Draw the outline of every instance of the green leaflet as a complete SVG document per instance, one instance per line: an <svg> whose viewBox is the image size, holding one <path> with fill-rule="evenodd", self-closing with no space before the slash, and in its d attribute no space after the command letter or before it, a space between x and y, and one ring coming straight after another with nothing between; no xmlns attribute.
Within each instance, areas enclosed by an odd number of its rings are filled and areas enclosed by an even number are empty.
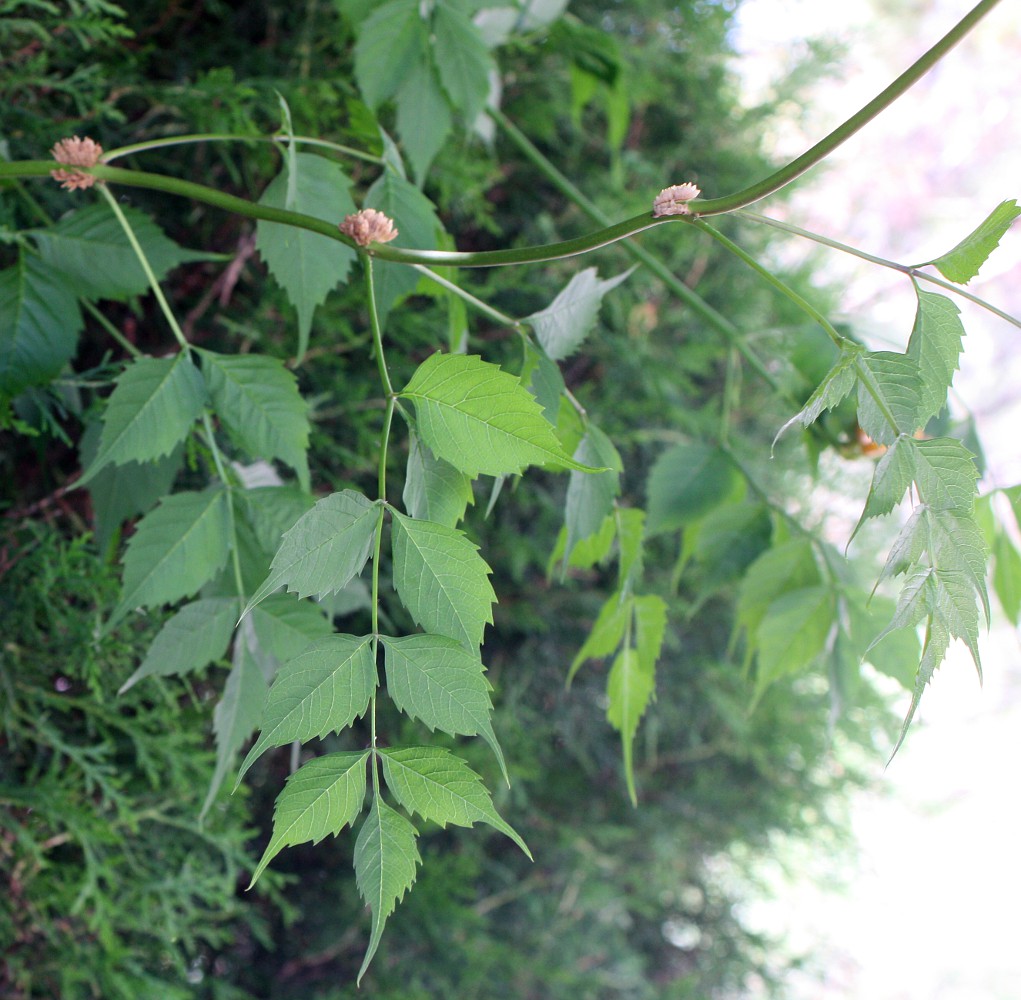
<svg viewBox="0 0 1021 1000"><path fill-rule="evenodd" d="M619 568L619 588L622 593L628 593L633 587L642 574L644 558L645 512L638 508L618 509L616 515L620 563Z"/></svg>
<svg viewBox="0 0 1021 1000"><path fill-rule="evenodd" d="M255 883L272 859L285 847L309 841L316 843L329 834L336 836L343 827L353 823L363 808L366 786L366 763L370 751L358 752L339 752L312 759L291 775L275 803L273 835L253 875L249 888Z"/></svg>
<svg viewBox="0 0 1021 1000"><path fill-rule="evenodd" d="M419 441L418 435L412 432L410 438L406 477L403 492L403 499L407 512L412 518L434 522L453 528L463 518L468 504L475 503L470 479L448 463L434 457L429 449Z"/></svg>
<svg viewBox="0 0 1021 1000"><path fill-rule="evenodd" d="M213 729L216 741L216 767L199 818L205 816L212 805L240 748L258 726L266 699L267 685L257 654L248 641L246 630L242 630L234 646L233 665L226 682L221 699L214 710Z"/></svg>
<svg viewBox="0 0 1021 1000"><path fill-rule="evenodd" d="M378 519L378 504L351 490L345 490L321 499L286 532L272 564L270 574L249 601L242 616L282 585L301 596L324 595L339 590L360 572L369 557Z"/></svg>
<svg viewBox="0 0 1021 1000"><path fill-rule="evenodd" d="M749 566L739 586L736 610L736 626L746 632L749 637L755 636L771 605L779 596L787 592L815 586L822 582L809 539L798 537L770 547Z"/></svg>
<svg viewBox="0 0 1021 1000"><path fill-rule="evenodd" d="M461 113L467 124L471 125L482 110L489 90L489 77L496 67L483 39L464 7L449 0L438 0L431 25L435 62L443 87L455 108Z"/></svg>
<svg viewBox="0 0 1021 1000"><path fill-rule="evenodd" d="M201 493L183 492L163 498L160 505L142 519L128 544L124 559L122 598L107 624L109 628L136 607L153 607L191 596L220 570L228 558L230 537L227 493L222 488L212 487Z"/></svg>
<svg viewBox="0 0 1021 1000"><path fill-rule="evenodd" d="M566 388L559 366L542 351L526 342L524 348L524 356L521 377L522 384L526 385L542 408L544 417L553 425L557 425L561 399Z"/></svg>
<svg viewBox="0 0 1021 1000"><path fill-rule="evenodd" d="M416 520L393 511L392 533L394 586L414 620L429 632L454 638L470 651L481 645L485 625L492 623L492 605L497 599L488 578L491 570L478 554L478 549L462 532L432 522Z"/></svg>
<svg viewBox="0 0 1021 1000"><path fill-rule="evenodd" d="M436 354L422 363L400 395L415 404L418 434L434 454L472 478L480 474L499 475L520 472L530 464L592 472L604 470L581 465L565 453L551 425L542 415L539 405L517 378L476 356Z"/></svg>
<svg viewBox="0 0 1021 1000"><path fill-rule="evenodd" d="M810 397L802 410L784 424L776 434L773 444L792 426L797 425L806 428L813 424L824 411L833 409L847 396L854 387L858 378L856 366L864 354L864 348L846 339L841 346L841 353L839 358Z"/></svg>
<svg viewBox="0 0 1021 1000"><path fill-rule="evenodd" d="M185 351L172 358L140 358L128 366L118 378L102 417L103 425L96 457L75 485L83 486L106 464L123 464L130 461L146 462L168 455L187 435L205 405L206 391L202 376Z"/></svg>
<svg viewBox="0 0 1021 1000"><path fill-rule="evenodd" d="M313 601L300 599L291 594L273 594L251 611L250 618L260 647L281 664L301 653L311 642L332 634L332 625L320 606Z"/></svg>
<svg viewBox="0 0 1021 1000"><path fill-rule="evenodd" d="M417 867L422 862L416 844L417 832L411 823L391 808L376 793L368 815L359 832L354 851L354 863L357 888L371 910L372 920L370 940L356 981L360 982L377 949L386 921L415 879Z"/></svg>
<svg viewBox="0 0 1021 1000"><path fill-rule="evenodd" d="M822 653L834 621L834 598L829 586L817 585L796 589L783 594L770 604L758 627L756 635L757 671L756 699L772 683L784 676L802 671L811 665Z"/></svg>
<svg viewBox="0 0 1021 1000"><path fill-rule="evenodd" d="M943 410L961 352L964 329L959 317L960 311L954 302L942 295L923 292L916 287L918 309L906 353L918 366L921 379L919 410L916 415L917 424L922 427Z"/></svg>
<svg viewBox="0 0 1021 1000"><path fill-rule="evenodd" d="M934 265L945 277L954 282L966 284L974 277L1017 217L1021 214L1021 209L1014 200L1007 200L999 204L978 227L949 252L927 263Z"/></svg>
<svg viewBox="0 0 1021 1000"><path fill-rule="evenodd" d="M245 758L237 778L238 784L249 768L267 748L282 746L296 740L303 743L331 732L340 732L365 712L378 684L372 637L331 634L308 645L301 653L284 663L277 673L266 700L259 737Z"/></svg>
<svg viewBox="0 0 1021 1000"><path fill-rule="evenodd" d="M455 735L481 735L493 750L505 779L509 783L505 762L490 720L492 709L489 684L484 675L484 668L477 654L469 653L452 638L434 635L414 635L399 638L379 637L385 648L385 664L388 693L398 708L414 718L418 718L431 729L437 728Z"/></svg>
<svg viewBox="0 0 1021 1000"><path fill-rule="evenodd" d="M308 512L314 504L313 497L295 485L258 487L235 492L239 508L246 522L250 525L254 539L269 560L277 552L284 534L294 526L301 516Z"/></svg>
<svg viewBox="0 0 1021 1000"><path fill-rule="evenodd" d="M440 746L383 749L379 754L386 783L393 795L405 809L444 826L448 823L469 827L480 821L487 823L513 840L531 860L531 855L524 841L498 814L480 777L460 758Z"/></svg>
<svg viewBox="0 0 1021 1000"><path fill-rule="evenodd" d="M260 220L257 224L256 246L274 277L283 288L298 314L298 340L296 356L300 361L307 349L314 311L332 289L345 280L356 255L353 250L320 234L297 228ZM260 200L261 204L340 222L345 215L356 211L349 193L350 181L338 164L323 157L307 153L295 153L286 159L283 169L267 188ZM295 174L291 174L288 165L293 163Z"/></svg>
<svg viewBox="0 0 1021 1000"><path fill-rule="evenodd" d="M619 493L622 462L612 442L591 422L572 457L581 464L596 467L606 466L608 471L593 474L574 471L570 473L565 505L565 522L567 531L565 547L565 566L578 542L591 537L598 532L606 517L612 512L615 499Z"/></svg>
<svg viewBox="0 0 1021 1000"><path fill-rule="evenodd" d="M309 429L307 405L298 392L295 376L277 359L255 354L225 356L201 349L202 366L213 407L233 441L252 457L281 459L296 472L301 488L306 492L310 489L307 453Z"/></svg>
<svg viewBox="0 0 1021 1000"><path fill-rule="evenodd" d="M23 252L15 265L0 272L0 399L15 396L28 387L45 383L57 375L74 355L83 323L78 304L74 296L44 264L34 257Z"/></svg>
<svg viewBox="0 0 1021 1000"><path fill-rule="evenodd" d="M697 520L735 494L740 482L733 464L727 456L714 445L694 442L675 446L662 454L653 465L647 485L648 513L647 530L650 535L678 529Z"/></svg>
<svg viewBox="0 0 1021 1000"><path fill-rule="evenodd" d="M604 603L589 635L571 663L566 681L568 687L578 669L586 660L602 658L611 654L617 649L623 639L632 609L631 599L621 601L620 594L613 594Z"/></svg>
<svg viewBox="0 0 1021 1000"><path fill-rule="evenodd" d="M948 438L935 438L927 440L909 440L904 443L913 457L913 478L917 486L920 499L933 509L952 511L961 515L971 515L974 511L979 472L974 462L974 457L959 440Z"/></svg>
<svg viewBox="0 0 1021 1000"><path fill-rule="evenodd" d="M106 204L96 204L70 213L52 226L30 232L50 273L57 272L61 285L71 290L75 296L88 300L109 299L122 302L150 291L150 283L119 221ZM183 262L216 259L217 255L185 250L169 239L149 216L134 208L123 206L122 210L158 282Z"/></svg>
<svg viewBox="0 0 1021 1000"><path fill-rule="evenodd" d="M899 434L911 434L919 425L922 383L917 363L906 355L893 352L865 352L855 364L858 375L858 419L862 430L878 444L891 445Z"/></svg>
<svg viewBox="0 0 1021 1000"><path fill-rule="evenodd" d="M639 722L654 692L654 673L640 658L637 650L625 646L617 656L611 669L607 685L609 703L606 716L609 722L621 735L625 776L628 792L633 805L637 805L637 796L634 777L633 760L633 745Z"/></svg>
<svg viewBox="0 0 1021 1000"><path fill-rule="evenodd" d="M423 48L410 63L404 67L404 78L396 97L397 110L396 127L414 174L419 183L423 182L436 155L446 141L452 128L453 120L448 100L437 78L436 72L424 49L425 43L423 39Z"/></svg>
<svg viewBox="0 0 1021 1000"><path fill-rule="evenodd" d="M398 230L397 245L411 249L431 249L436 247L439 235L443 230L432 202L418 189L393 168L388 167L369 189L364 200L364 207L377 209L393 220ZM390 309L397 301L414 290L419 282L419 274L409 266L385 261L374 261L373 266L375 290L380 321L383 325Z"/></svg>
<svg viewBox="0 0 1021 1000"><path fill-rule="evenodd" d="M362 95L367 105L373 109L396 94L410 70L420 64L427 56L429 42L427 25L420 15L419 0L392 0L377 9L360 27L354 53L355 59L355 75Z"/></svg>
<svg viewBox="0 0 1021 1000"><path fill-rule="evenodd" d="M898 437L882 456L876 465L868 496L861 516L851 535L852 540L866 520L889 513L900 503L913 481L915 473L915 456L912 446L913 439L905 435Z"/></svg>
<svg viewBox="0 0 1021 1000"><path fill-rule="evenodd" d="M994 561L993 582L994 590L1004 613L1015 628L1021 618L1021 556L1005 533L997 532L993 545L993 555Z"/></svg>
<svg viewBox="0 0 1021 1000"><path fill-rule="evenodd" d="M182 674L200 669L224 656L229 645L240 606L236 598L210 598L196 601L184 606L164 624L154 640L141 665L122 686L118 693L122 694L144 677Z"/></svg>
<svg viewBox="0 0 1021 1000"><path fill-rule="evenodd" d="M548 307L525 318L524 322L531 325L547 356L554 361L561 360L571 355L580 347L595 325L603 297L610 291L629 277L634 268L612 278L604 280L599 280L596 268L592 267L577 273Z"/></svg>

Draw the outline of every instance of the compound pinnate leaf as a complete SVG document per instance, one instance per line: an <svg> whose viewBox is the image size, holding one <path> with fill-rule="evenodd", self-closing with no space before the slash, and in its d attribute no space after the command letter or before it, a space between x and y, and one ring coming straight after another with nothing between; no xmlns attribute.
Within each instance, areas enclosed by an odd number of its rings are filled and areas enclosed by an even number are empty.
<svg viewBox="0 0 1021 1000"><path fill-rule="evenodd" d="M492 607L496 597L488 578L491 569L478 554L478 549L462 532L436 523L409 518L394 511L392 529L394 586L416 622L429 632L450 637L458 641L470 651L481 644L485 626L492 623Z"/></svg>
<svg viewBox="0 0 1021 1000"><path fill-rule="evenodd" d="M638 725L654 692L655 684L655 671L646 664L636 650L631 648L624 648L617 656L611 669L607 684L608 705L607 718L611 725L621 733L624 770L629 795L633 804L638 804L633 767L633 744Z"/></svg>
<svg viewBox="0 0 1021 1000"><path fill-rule="evenodd" d="M454 640L440 635L414 635L396 638L380 636L385 648L385 664L388 694L399 709L420 720L431 729L438 728L454 735L481 735L491 747L508 782L505 761L490 720L492 709L489 684L484 675L484 668L479 657L468 652Z"/></svg>
<svg viewBox="0 0 1021 1000"><path fill-rule="evenodd" d="M157 507L142 519L128 544L124 559L122 600L112 614L108 627L133 608L157 606L191 596L223 567L229 555L229 518L227 493L222 488L213 487L203 492L182 492L164 498Z"/></svg>
<svg viewBox="0 0 1021 1000"><path fill-rule="evenodd" d="M151 645L142 663L120 689L118 693L123 693L140 680L150 676L180 675L200 669L224 656L229 645L239 610L239 601L233 598L211 598L196 601L186 605L165 623Z"/></svg>
<svg viewBox="0 0 1021 1000"><path fill-rule="evenodd" d="M283 848L310 841L317 843L329 834L336 836L344 827L353 823L363 808L366 786L366 763L369 751L332 753L309 761L289 777L275 804L273 835L254 873L249 887L255 883L270 862Z"/></svg>
<svg viewBox="0 0 1021 1000"><path fill-rule="evenodd" d="M469 827L480 821L487 823L513 840L530 859L531 854L521 837L499 816L481 779L464 760L440 747L411 747L381 750L380 758L387 785L400 804L407 810L444 826L448 823Z"/></svg>
<svg viewBox="0 0 1021 1000"><path fill-rule="evenodd" d="M1006 200L996 207L978 227L949 252L930 262L949 280L965 284L975 277L981 267L998 245L1000 240L1021 213L1021 207L1013 200Z"/></svg>
<svg viewBox="0 0 1021 1000"><path fill-rule="evenodd" d="M250 767L266 749L281 746L296 740L302 742L344 729L365 712L378 683L376 672L372 637L334 634L312 642L305 650L281 666L269 691L261 724L260 735L243 762L238 778L238 783Z"/></svg>
<svg viewBox="0 0 1021 1000"><path fill-rule="evenodd" d="M256 248L298 312L299 339L296 354L300 360L306 350L315 309L335 286L345 280L356 255L350 248L321 234L290 226L260 220L257 224ZM260 204L306 214L318 218L339 220L356 209L348 191L351 181L337 164L320 156L307 153L297 153L286 158L282 171L269 185L260 200Z"/></svg>
<svg viewBox="0 0 1021 1000"><path fill-rule="evenodd" d="M918 308L906 354L916 362L921 379L919 395L920 407L916 417L918 424L923 426L945 407L948 391L958 366L964 332L958 307L948 297L918 290Z"/></svg>
<svg viewBox="0 0 1021 1000"><path fill-rule="evenodd" d="M377 949L385 923L414 881L421 860L416 843L417 832L410 822L386 804L377 793L357 837L354 854L356 882L360 893L370 908L372 915L370 941L357 978L360 982Z"/></svg>
<svg viewBox="0 0 1021 1000"><path fill-rule="evenodd" d="M579 348L595 325L602 300L607 293L629 277L634 268L607 280L599 280L596 267L586 269L575 275L547 308L528 317L524 321L531 325L549 358L559 361L569 356Z"/></svg>
<svg viewBox="0 0 1021 1000"><path fill-rule="evenodd" d="M309 427L306 404L299 394L294 375L277 359L255 354L226 356L203 350L201 354L204 373L213 407L234 442L254 457L280 459L295 470L302 490L309 490L307 454Z"/></svg>
<svg viewBox="0 0 1021 1000"><path fill-rule="evenodd" d="M175 358L140 358L126 368L118 378L103 415L103 425L96 457L76 484L81 487L108 463L123 464L130 461L147 462L169 454L186 436L205 405L206 391L202 376L184 351Z"/></svg>
<svg viewBox="0 0 1021 1000"><path fill-rule="evenodd" d="M437 354L424 361L400 395L414 402L419 435L434 454L472 478L480 474L498 475L521 472L527 465L534 464L591 472L604 470L581 465L565 453L552 427L544 417L538 403L516 377L476 356Z"/></svg>
<svg viewBox="0 0 1021 1000"><path fill-rule="evenodd" d="M14 397L28 387L46 382L56 376L75 353L83 321L76 298L41 261L23 253L16 264L0 272L0 397Z"/></svg>
<svg viewBox="0 0 1021 1000"><path fill-rule="evenodd" d="M302 597L328 594L339 590L362 570L369 556L378 520L378 504L351 490L344 490L321 499L286 532L271 566L270 574L249 601L244 615L282 585Z"/></svg>

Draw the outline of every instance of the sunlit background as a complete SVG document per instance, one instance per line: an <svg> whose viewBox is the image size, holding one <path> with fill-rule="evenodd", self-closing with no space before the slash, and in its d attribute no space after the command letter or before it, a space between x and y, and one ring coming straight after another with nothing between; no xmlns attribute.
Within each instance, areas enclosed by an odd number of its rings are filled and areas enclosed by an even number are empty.
<svg viewBox="0 0 1021 1000"><path fill-rule="evenodd" d="M887 770L877 761L875 790L854 800L851 820L860 850L859 860L778 842L776 863L760 873L776 898L748 908L746 922L783 937L792 953L806 957L805 979L789 981L790 1000L1014 1000L1021 995L1021 852L1021 655L1014 630L997 623L981 644L985 681L982 687L963 646L940 669L924 698L907 742ZM919 263L950 249L1002 200L1021 197L1021 145L1015 108L1021 85L1021 4L1004 2L924 80L801 182L787 206L761 206L800 226L903 263ZM748 104L758 103L813 50L837 52L833 73L812 86L813 100L788 109L768 141L779 156L796 156L883 88L970 8L969 0L907 0L832 4L809 0L747 0L741 8L736 46ZM973 415L986 449L986 488L1021 483L1021 330L960 300L967 340L951 401L957 416ZM846 285L843 306L857 333L874 347L903 349L910 331L915 299L908 281L896 273L826 250L823 276ZM1016 226L968 289L1015 315L1021 314L1021 231ZM782 253L816 252L793 243ZM822 967L826 983L821 993L816 973Z"/></svg>

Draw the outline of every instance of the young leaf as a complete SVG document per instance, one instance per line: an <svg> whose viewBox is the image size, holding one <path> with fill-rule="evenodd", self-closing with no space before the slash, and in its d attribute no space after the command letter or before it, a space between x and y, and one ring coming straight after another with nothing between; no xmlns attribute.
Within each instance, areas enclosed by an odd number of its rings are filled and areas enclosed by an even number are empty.
<svg viewBox="0 0 1021 1000"><path fill-rule="evenodd" d="M647 532L652 534L675 530L697 520L732 496L740 483L733 464L725 454L713 445L694 442L675 446L659 456L652 469L647 484L648 512Z"/></svg>
<svg viewBox="0 0 1021 1000"><path fill-rule="evenodd" d="M495 64L479 31L461 5L452 3L448 0L440 0L435 9L432 26L435 59L441 82L452 103L470 125L482 110L489 88L490 73L495 71Z"/></svg>
<svg viewBox="0 0 1021 1000"><path fill-rule="evenodd" d="M444 826L448 823L469 827L480 821L487 823L513 840L531 860L531 855L523 840L498 814L480 776L473 771L465 761L445 749L437 747L410 747L381 750L380 758L387 785L403 808Z"/></svg>
<svg viewBox="0 0 1021 1000"><path fill-rule="evenodd" d="M529 463L582 471L604 471L576 463L563 450L552 427L542 415L539 405L517 378L476 356L436 354L422 363L400 395L414 402L419 435L434 454L472 478L480 474L497 475L521 472Z"/></svg>
<svg viewBox="0 0 1021 1000"><path fill-rule="evenodd" d="M287 531L272 564L270 574L249 601L242 617L281 585L302 597L327 594L339 590L361 571L369 557L378 519L378 504L351 490L344 490L321 499Z"/></svg>
<svg viewBox="0 0 1021 1000"><path fill-rule="evenodd" d="M488 578L491 570L478 554L478 549L462 532L431 522L412 519L394 511L392 529L394 587L415 621L429 632L447 636L458 641L470 651L481 645L485 624L492 624L492 605L497 599Z"/></svg>
<svg viewBox="0 0 1021 1000"><path fill-rule="evenodd" d="M108 629L129 611L138 607L153 607L191 596L225 564L229 553L229 519L227 494L221 487L213 487L203 492L183 492L163 498L160 505L142 519L128 544L124 559L122 598L107 624Z"/></svg>
<svg viewBox="0 0 1021 1000"><path fill-rule="evenodd" d="M948 279L957 283L966 284L974 277L1017 217L1021 214L1021 209L1014 200L1007 200L998 205L977 228L949 252L930 262Z"/></svg>
<svg viewBox="0 0 1021 1000"><path fill-rule="evenodd" d="M470 478L448 463L434 457L431 452L419 439L417 434L411 433L410 438L409 453L403 495L406 510L412 518L434 522L452 528L463 518L468 504L474 502Z"/></svg>
<svg viewBox="0 0 1021 1000"><path fill-rule="evenodd" d="M917 290L918 308L906 354L916 362L921 377L920 404L916 419L919 426L925 426L931 418L940 413L946 404L947 393L958 365L964 331L957 305L945 296Z"/></svg>
<svg viewBox="0 0 1021 1000"><path fill-rule="evenodd" d="M127 367L118 378L103 415L103 427L96 457L75 485L82 486L107 464L123 464L130 461L146 462L166 456L186 437L206 402L206 392L202 377L185 351L173 358L140 358Z"/></svg>
<svg viewBox="0 0 1021 1000"><path fill-rule="evenodd" d="M213 407L234 442L252 457L281 459L295 471L302 489L307 492L310 488L307 455L309 429L307 405L298 392L295 377L278 359L252 354L226 356L203 350L201 354L204 373Z"/></svg>
<svg viewBox="0 0 1021 1000"><path fill-rule="evenodd" d="M123 302L134 296L144 294L150 290L149 280L120 222L106 204L97 204L71 213L52 226L31 232L32 236L48 269L59 273L62 285L81 298L89 300L109 299ZM162 280L170 270L187 261L208 259L214 255L184 250L167 237L147 214L125 205L122 210L157 280Z"/></svg>
<svg viewBox="0 0 1021 1000"><path fill-rule="evenodd" d="M338 633L310 643L300 654L284 663L277 673L266 700L259 737L247 755L240 769L238 784L251 766L267 748L282 746L295 740L304 743L315 737L320 738L331 732L340 732L366 711L370 699L378 684L371 636L357 637Z"/></svg>
<svg viewBox="0 0 1021 1000"><path fill-rule="evenodd" d="M616 516L618 541L620 553L619 578L619 588L622 593L629 592L641 575L643 568L644 552L645 512L638 508L619 509Z"/></svg>
<svg viewBox="0 0 1021 1000"><path fill-rule="evenodd" d="M122 686L117 693L122 694L144 677L178 675L200 669L224 656L231 638L239 609L239 600L230 598L212 598L195 601L183 607L165 623L151 645L141 665Z"/></svg>
<svg viewBox="0 0 1021 1000"><path fill-rule="evenodd" d="M302 358L307 348L314 311L336 285L344 281L356 255L353 250L320 234L290 226L260 220L257 224L256 246L271 271L298 312L298 342L296 356ZM297 176L292 176L286 164L283 171L269 184L259 203L325 219L342 220L345 215L356 211L349 193L351 181L337 164L320 156L296 152L288 161L294 164Z"/></svg>
<svg viewBox="0 0 1021 1000"><path fill-rule="evenodd" d="M654 692L654 673L634 649L624 648L616 657L608 679L607 688L608 699L607 720L621 735L625 776L629 796L633 805L638 806L633 765L633 743L639 722Z"/></svg>
<svg viewBox="0 0 1021 1000"><path fill-rule="evenodd" d="M489 684L484 675L484 668L477 654L472 655L454 640L444 636L414 635L397 638L380 636L385 648L385 664L388 693L398 708L414 718L418 718L431 729L438 728L448 733L460 735L481 735L493 750L505 779L509 783L505 762L490 720L492 709Z"/></svg>
<svg viewBox="0 0 1021 1000"><path fill-rule="evenodd" d="M422 862L416 844L417 832L411 823L391 808L376 793L369 813L360 830L355 844L354 863L358 890L372 911L372 924L369 944L356 980L359 985L377 949L386 921L415 880L417 867Z"/></svg>
<svg viewBox="0 0 1021 1000"><path fill-rule="evenodd" d="M586 433L573 455L574 459L584 465L608 468L606 472L591 474L574 471L570 473L565 506L565 521L567 532L565 551L565 565L577 543L595 534L613 509L614 500L619 492L619 479L623 466L617 450L609 439L594 424L589 424Z"/></svg>
<svg viewBox="0 0 1021 1000"><path fill-rule="evenodd" d="M667 610L665 602L658 595L650 594L633 597L633 603L636 637L635 646L641 666L646 672L654 677L655 667L660 655L667 622Z"/></svg>
<svg viewBox="0 0 1021 1000"><path fill-rule="evenodd" d="M16 264L0 272L0 399L14 397L28 387L45 383L57 375L75 353L83 323L78 304L74 296L43 263L24 252Z"/></svg>
<svg viewBox="0 0 1021 1000"><path fill-rule="evenodd" d="M856 365L864 353L864 349L858 345L846 340L842 345L840 357L810 397L802 410L781 427L774 439L774 444L791 426L799 425L803 428L807 428L816 421L823 411L835 408L849 393L857 381Z"/></svg>
<svg viewBox="0 0 1021 1000"><path fill-rule="evenodd" d="M313 641L332 634L332 625L317 602L302 600L291 594L273 594L253 609L250 616L260 647L282 664L299 654Z"/></svg>
<svg viewBox="0 0 1021 1000"><path fill-rule="evenodd" d="M890 352L868 352L861 356L856 368L859 376L858 391L858 417L861 428L876 444L891 445L900 433L910 434L918 427L922 384L917 363L906 355Z"/></svg>
<svg viewBox="0 0 1021 1000"><path fill-rule="evenodd" d="M603 605L590 634L576 655L569 668L566 684L569 686L578 669L587 659L598 659L612 654L618 647L623 639L632 608L632 599L621 600L621 594L612 594Z"/></svg>
<svg viewBox="0 0 1021 1000"><path fill-rule="evenodd" d="M336 836L344 827L353 823L362 810L366 787L366 762L370 751L356 752L339 752L312 759L291 775L275 803L273 835L252 877L249 888L253 886L272 859L284 848L309 841L317 843L329 834Z"/></svg>
<svg viewBox="0 0 1021 1000"><path fill-rule="evenodd" d="M580 347L595 325L602 299L608 292L628 278L634 268L607 280L599 280L595 267L586 269L575 275L547 308L524 318L534 330L548 357L555 361L564 359L572 354Z"/></svg>
<svg viewBox="0 0 1021 1000"><path fill-rule="evenodd" d="M834 604L832 591L826 586L818 585L787 592L771 603L756 632L757 662L757 695L781 677L804 670L822 653L834 621Z"/></svg>
<svg viewBox="0 0 1021 1000"><path fill-rule="evenodd" d="M199 819L205 817L234 762L236 754L259 724L267 692L267 684L256 654L242 633L234 648L233 665L226 682L221 700L214 709L213 728L216 740L216 766Z"/></svg>

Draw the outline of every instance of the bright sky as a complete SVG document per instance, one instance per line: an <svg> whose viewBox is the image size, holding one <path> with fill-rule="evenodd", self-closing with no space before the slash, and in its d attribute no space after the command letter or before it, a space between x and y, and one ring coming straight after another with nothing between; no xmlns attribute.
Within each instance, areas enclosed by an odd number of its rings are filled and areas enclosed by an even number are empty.
<svg viewBox="0 0 1021 1000"><path fill-rule="evenodd" d="M914 730L889 770L876 766L877 792L855 802L852 819L864 853L856 871L834 862L827 873L833 887L780 884L778 902L755 908L749 918L810 954L828 971L825 992L813 981L791 982L789 1000L1016 1000L1021 994L1021 849L1021 651L1013 630L1000 628L982 644L986 683L981 689L967 655L944 664L923 699ZM1005 0L929 77L843 147L824 170L807 175L790 205L782 210L763 202L759 209L887 258L913 264L949 250L1002 200L1021 197L1021 129L1013 112L1021 87L1021 5ZM797 155L872 97L972 6L969 0L823 3L819 0L745 0L738 43L750 102L763 95L811 35L838 38L847 45L846 70L819 85L810 111L792 110L792 120L770 137L779 154ZM961 302L966 331L965 358L955 384L959 407L976 414L997 485L1021 483L1021 331ZM832 253L826 265L847 287L845 306L858 331L885 346L904 347L915 309L910 285L897 275ZM968 289L1014 314L1021 315L1021 228L1015 227ZM809 870L827 872L827 858L804 859Z"/></svg>

